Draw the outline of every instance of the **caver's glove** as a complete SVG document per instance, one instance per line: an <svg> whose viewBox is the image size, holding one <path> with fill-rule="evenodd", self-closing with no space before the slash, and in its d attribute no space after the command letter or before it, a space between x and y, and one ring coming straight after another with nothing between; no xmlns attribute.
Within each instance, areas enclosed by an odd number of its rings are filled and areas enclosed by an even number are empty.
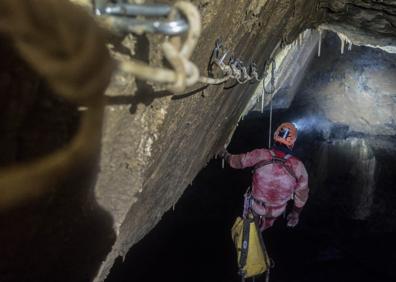
<svg viewBox="0 0 396 282"><path fill-rule="evenodd" d="M223 149L221 150L223 151L220 151L219 155L223 158L228 162L228 160L231 155L225 148Z"/></svg>
<svg viewBox="0 0 396 282"><path fill-rule="evenodd" d="M287 226L290 227L294 227L298 224L299 220L300 213L302 209L294 207L292 211L287 215Z"/></svg>

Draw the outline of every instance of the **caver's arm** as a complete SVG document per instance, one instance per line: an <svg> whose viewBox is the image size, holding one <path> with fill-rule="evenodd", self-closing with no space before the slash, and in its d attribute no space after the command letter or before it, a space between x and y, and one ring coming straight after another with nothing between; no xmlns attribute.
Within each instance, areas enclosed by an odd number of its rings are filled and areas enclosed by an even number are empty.
<svg viewBox="0 0 396 282"><path fill-rule="evenodd" d="M264 160L271 159L271 155L268 150L264 149L255 149L255 150L242 154L232 155L234 154L225 153L225 157L229 165L233 168L237 169L241 169L249 167L253 167L255 165L259 162Z"/></svg>
<svg viewBox="0 0 396 282"><path fill-rule="evenodd" d="M308 178L308 174L303 164L300 160L293 168L297 177L297 182L294 194L294 205L293 209L289 214L287 218L288 221L287 226L293 227L297 225L299 220L299 216L302 210L308 199L309 195Z"/></svg>

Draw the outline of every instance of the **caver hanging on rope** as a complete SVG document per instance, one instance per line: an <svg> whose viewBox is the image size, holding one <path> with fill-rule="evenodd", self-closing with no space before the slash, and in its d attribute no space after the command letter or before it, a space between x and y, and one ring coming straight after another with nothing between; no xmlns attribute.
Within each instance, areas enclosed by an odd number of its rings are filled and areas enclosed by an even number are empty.
<svg viewBox="0 0 396 282"><path fill-rule="evenodd" d="M243 154L233 155L225 151L224 156L229 165L233 168L240 169L250 167L254 168L251 193L245 194L245 210L252 210L260 219L260 229L264 230L272 226L277 218L284 213L287 204L289 200L293 200L294 206L292 210L287 217L287 225L292 228L298 224L300 212L308 199L309 188L308 187L308 175L304 165L299 159L292 155L292 149L297 136L297 131L292 123L283 123L276 131L274 137L275 144L269 149L257 149Z"/></svg>
<svg viewBox="0 0 396 282"><path fill-rule="evenodd" d="M272 123L272 102L275 89L275 60L271 59L265 69L264 78L271 65L270 91L266 91L264 80L263 81L263 93L267 93L271 95L271 101L269 127L269 136L268 147L271 149L257 149L244 154L235 155L229 154L225 148L222 154L231 167L238 169L250 167L254 167L252 186L252 190L245 194L245 198L244 211L251 210L260 218L260 229L264 230L272 226L276 219L285 212L288 200L294 200L294 206L292 212L287 216L288 222L287 224L290 228L296 226L299 220L299 215L308 198L308 176L305 167L301 161L292 155L292 150L297 139L297 128L291 123L283 123L277 129L273 137L275 144L271 147Z"/></svg>
<svg viewBox="0 0 396 282"><path fill-rule="evenodd" d="M272 226L277 217L284 213L288 201L293 199L294 203L293 211L287 217L289 227L293 227L298 223L301 210L308 198L308 180L305 168L301 161L294 157L290 153L297 138L297 131L292 123L284 123L275 130L274 138L275 143L272 149L257 149L245 154L233 155L225 151L224 156L231 167L236 168L254 167L253 176L252 190L248 189L245 195L243 218L238 217L232 228L232 236L237 252L239 271L243 281L247 278L254 277L267 271L267 282L269 278L270 260L266 251L260 231L264 230Z"/></svg>

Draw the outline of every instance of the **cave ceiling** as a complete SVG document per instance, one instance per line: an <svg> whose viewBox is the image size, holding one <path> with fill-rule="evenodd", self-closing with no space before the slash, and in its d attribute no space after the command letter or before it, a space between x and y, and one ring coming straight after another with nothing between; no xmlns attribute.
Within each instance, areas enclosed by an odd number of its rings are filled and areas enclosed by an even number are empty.
<svg viewBox="0 0 396 282"><path fill-rule="evenodd" d="M318 6L325 11L325 18L323 27L321 28L343 34L356 45L366 45L372 47L378 47L392 53L396 53L396 1L392 0L377 1L357 0L332 0L328 1L321 1Z"/></svg>

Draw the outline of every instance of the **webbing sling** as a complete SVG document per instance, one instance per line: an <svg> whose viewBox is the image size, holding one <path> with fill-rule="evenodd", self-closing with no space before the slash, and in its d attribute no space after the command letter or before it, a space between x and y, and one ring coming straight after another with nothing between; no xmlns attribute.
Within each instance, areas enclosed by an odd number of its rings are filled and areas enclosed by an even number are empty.
<svg viewBox="0 0 396 282"><path fill-rule="evenodd" d="M269 259L267 250L264 242L263 237L261 232L257 232L259 233L259 239L261 247L264 251L266 264L267 264L268 268L266 272L266 277L265 281L268 282L269 282L270 270L271 267L273 267L273 265L271 265L271 263ZM260 230L259 227L259 220L257 216L255 216L254 219L256 226L256 230Z"/></svg>
<svg viewBox="0 0 396 282"><path fill-rule="evenodd" d="M242 274L242 269L245 267L247 259L248 253L250 230L250 224L252 220L251 220L247 217L246 217L243 222L242 242L241 247L241 253L239 263L240 273L239 273L243 278L244 274L243 272Z"/></svg>
<svg viewBox="0 0 396 282"><path fill-rule="evenodd" d="M273 151L271 149L270 151L272 156L271 160L264 160L256 164L255 168L254 166L254 171L263 167L267 165L276 163L282 165L291 176L297 181L298 181L298 177L297 177L292 169L292 168L285 164L287 161L291 156L290 154L289 154L282 158L281 157L277 157Z"/></svg>

